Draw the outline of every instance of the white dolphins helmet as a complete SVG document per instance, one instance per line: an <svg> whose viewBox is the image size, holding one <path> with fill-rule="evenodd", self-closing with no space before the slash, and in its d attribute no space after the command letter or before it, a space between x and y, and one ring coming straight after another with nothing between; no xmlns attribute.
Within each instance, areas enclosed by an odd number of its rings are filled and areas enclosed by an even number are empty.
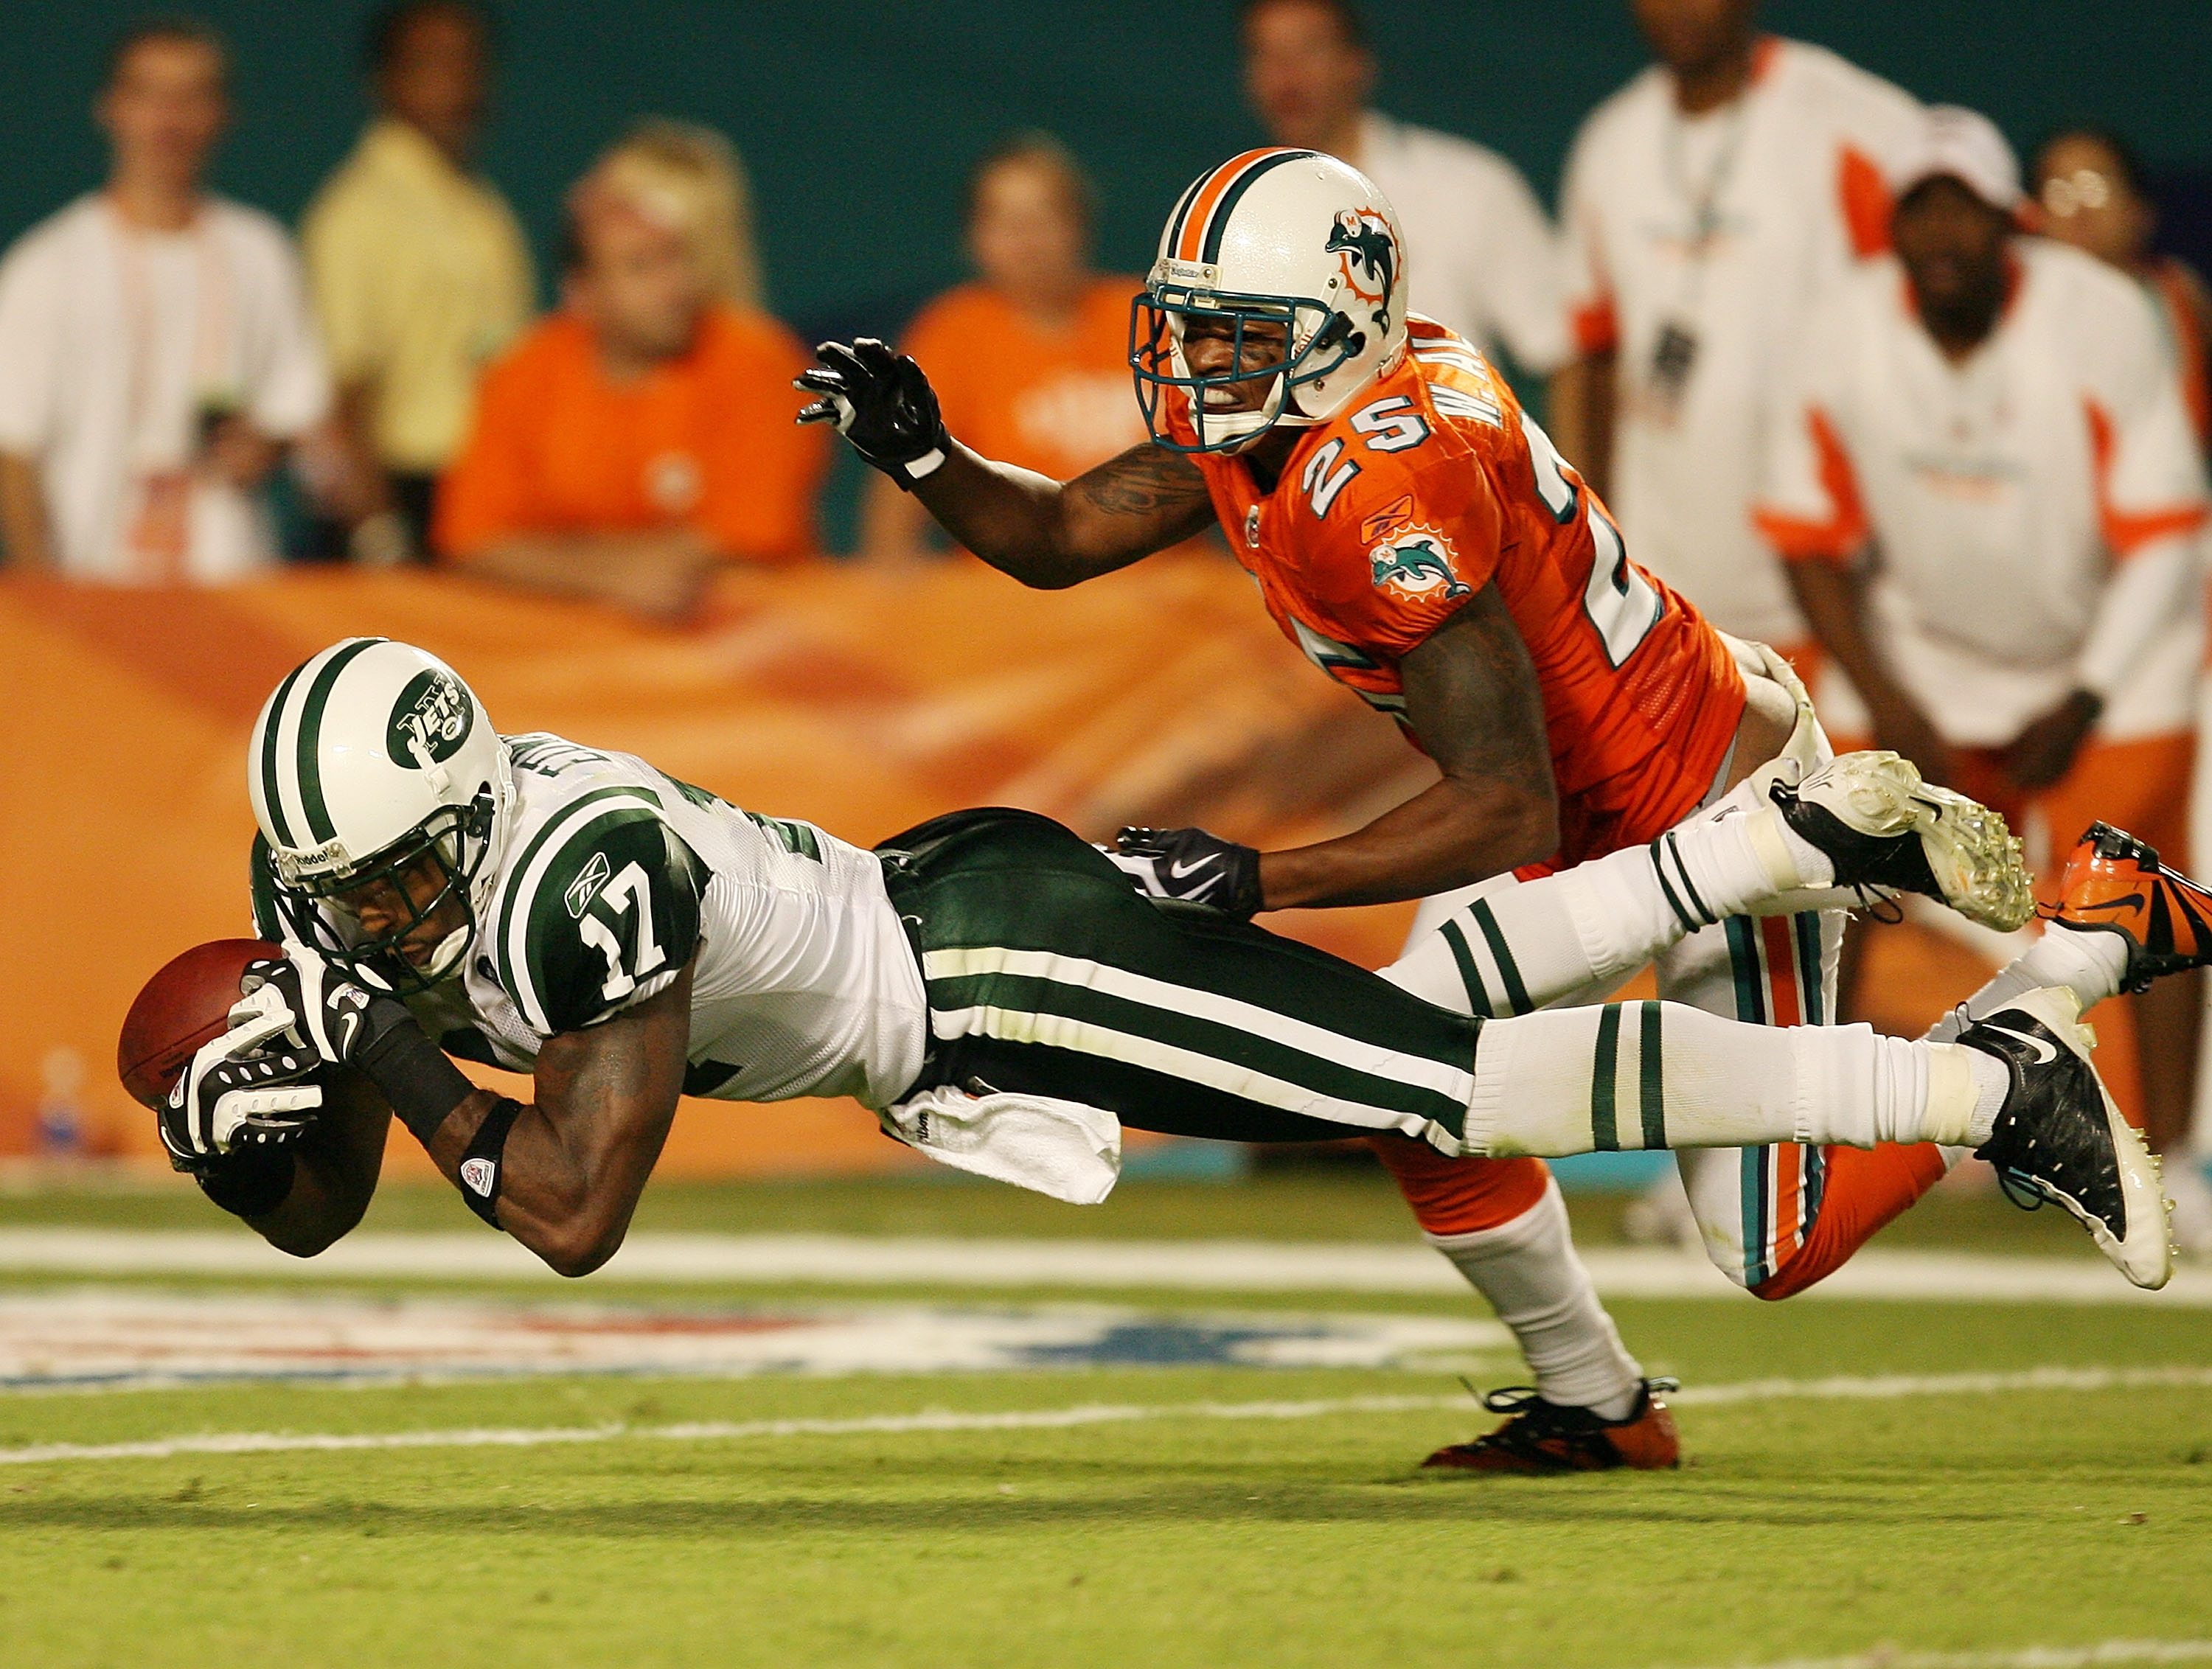
<svg viewBox="0 0 2212 1669"><path fill-rule="evenodd" d="M1185 191L1168 221L1145 290L1133 303L1129 359L1147 426L1155 441L1182 452L1235 452L1279 423L1305 426L1327 421L1370 381L1394 367L1407 336L1404 240L1395 209L1374 183L1345 162L1316 151L1272 147L1247 152L1206 173ZM1231 370L1218 375L1193 376L1182 351L1184 324L1194 313L1233 319ZM1259 321L1284 326L1285 349L1265 365L1246 368L1243 350L1245 328ZM1228 411L1212 393L1263 379L1273 385L1256 411ZM1176 439L1163 410L1171 391L1186 401L1195 445Z"/></svg>
<svg viewBox="0 0 2212 1669"><path fill-rule="evenodd" d="M489 887L489 851L514 788L504 748L470 689L442 661L414 646L380 638L351 638L331 646L291 672L265 704L253 728L247 764L252 803L275 877L276 906L289 933L370 984L395 990L426 989L456 970L478 920L477 881ZM450 896L460 900L465 921L442 938L427 966L417 968L398 955L399 942ZM349 907L345 895L382 879L404 905L391 930L371 936ZM399 881L400 872L428 861L444 877L436 895L418 905Z"/></svg>

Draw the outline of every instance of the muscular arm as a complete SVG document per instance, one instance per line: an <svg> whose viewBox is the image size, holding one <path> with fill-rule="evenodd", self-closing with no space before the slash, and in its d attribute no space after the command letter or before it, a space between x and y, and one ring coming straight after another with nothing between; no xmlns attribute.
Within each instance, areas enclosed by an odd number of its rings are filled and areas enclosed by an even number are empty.
<svg viewBox="0 0 2212 1669"><path fill-rule="evenodd" d="M1877 744L1905 755L1931 780L1942 782L1954 774L1948 750L1931 722L1895 679L1866 624L1866 576L1862 567L1815 560L1784 563L1793 591L1817 640L1849 679L1868 707Z"/></svg>
<svg viewBox="0 0 2212 1669"><path fill-rule="evenodd" d="M1117 569L1195 535L1215 520L1203 477L1188 458L1150 443L1140 444L1067 483L982 458L955 441L943 465L915 486L915 494L956 541L989 564L1035 589L1061 589Z"/></svg>
<svg viewBox="0 0 2212 1669"><path fill-rule="evenodd" d="M1416 898L1462 886L1552 855L1559 842L1557 801L1541 695L1534 664L1493 581L1402 661L1401 671L1408 723L1443 774L1441 781L1358 832L1329 842L1261 856L1261 892L1267 908L1354 905Z"/></svg>
<svg viewBox="0 0 2212 1669"><path fill-rule="evenodd" d="M665 531L628 533L530 534L501 539L467 555L466 572L519 587L612 603L653 619L678 623L691 616L720 559L695 531L681 528Z"/></svg>
<svg viewBox="0 0 2212 1669"><path fill-rule="evenodd" d="M377 1187L392 1114L381 1094L360 1073L340 1067L331 1071L323 1112L301 1134L295 1147L293 1185L285 1198L269 1213L247 1219L251 1226L279 1249L301 1259L319 1254L358 1224Z"/></svg>
<svg viewBox="0 0 2212 1669"><path fill-rule="evenodd" d="M1557 448L1601 497L1608 496L1615 416L1617 358L1611 351L1583 358L1562 368L1550 381L1548 428Z"/></svg>
<svg viewBox="0 0 2212 1669"><path fill-rule="evenodd" d="M541 1048L535 1067L535 1102L514 1120L503 1149L496 1211L501 1227L564 1276L579 1277L599 1268L617 1250L670 1128L685 1072L696 955L666 990L599 1024L553 1037ZM447 1116L426 1145L441 1171L455 1182L465 1150L497 1097L478 1089Z"/></svg>
<svg viewBox="0 0 2212 1669"><path fill-rule="evenodd" d="M35 460L17 454L0 452L0 539L8 565L28 572L50 572L55 565L40 468Z"/></svg>

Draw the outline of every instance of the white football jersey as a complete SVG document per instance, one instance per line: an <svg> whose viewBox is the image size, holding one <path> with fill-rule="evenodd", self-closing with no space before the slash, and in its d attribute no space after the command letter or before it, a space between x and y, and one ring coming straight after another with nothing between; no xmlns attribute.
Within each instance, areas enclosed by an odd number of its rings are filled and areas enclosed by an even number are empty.
<svg viewBox="0 0 2212 1669"><path fill-rule="evenodd" d="M527 1072L547 1038L598 1024L666 989L696 947L686 1093L765 1102L805 1095L851 1095L873 1108L890 1105L921 1074L926 1042L926 998L919 967L884 886L878 859L809 824L747 813L631 756L588 749L546 733L504 737L515 786L474 889L477 921L459 979L406 1000L428 1034L451 1054ZM256 931L279 938L257 865Z"/></svg>

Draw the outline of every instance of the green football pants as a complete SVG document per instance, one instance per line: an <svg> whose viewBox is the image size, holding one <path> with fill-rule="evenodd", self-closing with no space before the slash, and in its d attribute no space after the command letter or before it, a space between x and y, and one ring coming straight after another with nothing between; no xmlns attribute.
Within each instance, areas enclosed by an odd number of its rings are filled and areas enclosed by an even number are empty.
<svg viewBox="0 0 2212 1669"><path fill-rule="evenodd" d="M1425 1138L1435 1125L1457 1141L1468 1114L1480 1021L1444 1011L1328 953L1198 909L1147 901L1101 853L1060 825L1025 811L981 809L939 817L881 846L890 898L906 923L927 982L932 1037L918 1090L945 1084L1044 1095L1105 1108L1131 1128L1239 1141L1316 1141L1395 1130Z"/></svg>

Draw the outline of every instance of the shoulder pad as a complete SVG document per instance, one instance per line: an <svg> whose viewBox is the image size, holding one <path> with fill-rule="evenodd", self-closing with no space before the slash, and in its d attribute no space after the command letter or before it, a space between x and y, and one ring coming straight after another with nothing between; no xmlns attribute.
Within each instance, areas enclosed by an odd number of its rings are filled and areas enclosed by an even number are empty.
<svg viewBox="0 0 2212 1669"><path fill-rule="evenodd" d="M643 795L611 790L592 796L556 815L527 843L501 881L491 949L498 981L532 1028L547 1035L587 1027L661 990L690 958L697 940L706 868Z"/></svg>

